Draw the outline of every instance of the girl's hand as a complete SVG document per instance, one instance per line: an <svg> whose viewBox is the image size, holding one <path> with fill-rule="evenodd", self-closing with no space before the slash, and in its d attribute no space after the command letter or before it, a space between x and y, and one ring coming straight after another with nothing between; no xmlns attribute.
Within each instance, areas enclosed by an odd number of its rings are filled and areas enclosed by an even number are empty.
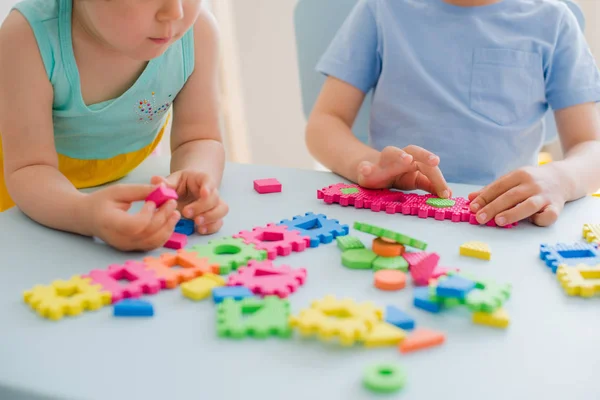
<svg viewBox="0 0 600 400"><path fill-rule="evenodd" d="M216 232L223 226L223 219L229 210L227 204L220 198L218 190L213 183L211 177L202 172L193 170L183 170L174 173L166 178L157 176L153 177L151 182L154 184L159 184L163 183L177 191L179 197L178 202L178 208L184 217L189 219L193 219L196 225L198 234L211 234Z"/></svg>
<svg viewBox="0 0 600 400"><path fill-rule="evenodd" d="M366 161L361 162L358 166L358 185L368 188L387 188L391 187L403 190L413 190L418 189L423 190L443 198L451 197L451 192L438 166L440 161L438 156L420 147L411 145L403 149L390 146L383 149L376 164Z"/></svg>
<svg viewBox="0 0 600 400"><path fill-rule="evenodd" d="M529 217L534 224L541 226L549 226L556 221L566 202L566 189L561 185L562 181L558 170L554 168L551 163L540 167L528 167L517 170L506 175L479 191L468 195L471 202L471 211L477 213L477 219L480 224L484 224L493 219L497 225L502 226L516 222Z"/></svg>
<svg viewBox="0 0 600 400"><path fill-rule="evenodd" d="M176 210L177 204L174 200L168 201L157 210L154 202L146 202L139 213L133 214L128 213L132 203L138 201L143 201L157 187L150 185L136 185L116 184L92 193L85 198L85 213L90 217L89 222L91 234L99 238L108 244L122 251L149 251L163 246L167 241L173 232L180 216Z"/></svg>

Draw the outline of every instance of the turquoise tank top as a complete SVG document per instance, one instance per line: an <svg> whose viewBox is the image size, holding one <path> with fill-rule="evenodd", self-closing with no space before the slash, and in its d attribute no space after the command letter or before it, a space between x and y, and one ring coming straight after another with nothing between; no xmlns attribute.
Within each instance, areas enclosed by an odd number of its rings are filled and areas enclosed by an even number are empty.
<svg viewBox="0 0 600 400"><path fill-rule="evenodd" d="M79 74L73 51L71 32L72 0L24 0L14 6L28 21L34 33L48 77L54 89L53 110L53 120L56 149L58 153L73 158L88 160L95 159L105 159L142 149L153 141L165 122L174 100L194 69L194 48L193 29L189 30L184 36L170 46L161 56L151 60L135 83L121 97L87 106L82 99Z"/></svg>

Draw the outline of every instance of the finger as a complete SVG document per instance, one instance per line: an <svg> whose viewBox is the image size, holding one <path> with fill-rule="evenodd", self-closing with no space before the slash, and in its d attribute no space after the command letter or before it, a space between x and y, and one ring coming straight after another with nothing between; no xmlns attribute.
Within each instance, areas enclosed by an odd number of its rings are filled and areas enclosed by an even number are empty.
<svg viewBox="0 0 600 400"><path fill-rule="evenodd" d="M418 171L414 171L416 172L406 173L398 177L393 187L402 190L414 190L416 189L426 191L430 193L434 193L434 188L429 178Z"/></svg>
<svg viewBox="0 0 600 400"><path fill-rule="evenodd" d="M479 191L473 192L468 195L468 200L472 202L475 199L481 194L481 190Z"/></svg>
<svg viewBox="0 0 600 400"><path fill-rule="evenodd" d="M112 197L115 201L122 202L130 202L143 201L158 187L155 185L133 184L118 184L109 187Z"/></svg>
<svg viewBox="0 0 600 400"><path fill-rule="evenodd" d="M480 224L484 224L495 218L500 214L515 207L519 204L528 200L533 194L522 186L516 186L496 198L490 203L481 209L479 213L477 213L477 220ZM537 212L539 208L533 212Z"/></svg>
<svg viewBox="0 0 600 400"><path fill-rule="evenodd" d="M505 211L500 213L495 217L495 221L498 226L503 226L517 222L536 214L547 205L541 196L532 196L519 203L513 207Z"/></svg>
<svg viewBox="0 0 600 400"><path fill-rule="evenodd" d="M544 227L549 226L556 222L561 211L562 211L562 207L558 207L555 205L551 204L541 209L541 212L532 215L531 220L534 224L540 226Z"/></svg>
<svg viewBox="0 0 600 400"><path fill-rule="evenodd" d="M162 184L167 185L167 182L165 178L161 176L153 176L151 179L151 184L157 186L158 186Z"/></svg>
<svg viewBox="0 0 600 400"><path fill-rule="evenodd" d="M431 166L424 164L420 162L415 163L419 172L426 177L427 177L430 183L430 187L429 192L436 195L441 198L449 198L451 194L447 183L439 167L435 166Z"/></svg>
<svg viewBox="0 0 600 400"><path fill-rule="evenodd" d="M438 166L440 161L439 157L435 154L421 147L413 145L408 146L403 149L406 153L412 156L415 162L419 162L432 167Z"/></svg>
<svg viewBox="0 0 600 400"><path fill-rule="evenodd" d="M227 214L229 210L229 208L227 204L221 201L216 207L202 214L195 219L196 225L201 226L207 225L215 222L219 220L224 218Z"/></svg>
<svg viewBox="0 0 600 400"><path fill-rule="evenodd" d="M207 234L211 234L216 232L222 228L223 224L223 220L219 220L217 221L212 223L201 227L198 229L198 233L203 235Z"/></svg>
<svg viewBox="0 0 600 400"><path fill-rule="evenodd" d="M132 215L126 212L120 212L115 215L116 221L115 230L120 233L126 236L135 236L143 232L151 222L156 210L156 206L154 202L146 202L138 213Z"/></svg>
<svg viewBox="0 0 600 400"><path fill-rule="evenodd" d="M471 202L470 207L471 211L474 212L480 213L485 206L493 201L499 196L505 193L520 183L517 174L512 173L502 177L480 191L479 195Z"/></svg>
<svg viewBox="0 0 600 400"><path fill-rule="evenodd" d="M176 211L177 206L177 202L175 200L171 199L161 206L154 214L152 218L150 223L143 232L142 235L146 236L154 234L158 230L167 222L167 220L173 216L175 211L179 215Z"/></svg>
<svg viewBox="0 0 600 400"><path fill-rule="evenodd" d="M358 167L358 181L359 185L369 188L375 188L388 185L394 182L395 177L415 169L412 165L412 157L400 149L388 147L382 151L379 162L376 164L366 161L361 162Z"/></svg>
<svg viewBox="0 0 600 400"><path fill-rule="evenodd" d="M189 219L194 219L198 216L216 207L219 203L220 199L215 190L209 195L203 198L201 198L193 202L186 206L183 210L184 216Z"/></svg>
<svg viewBox="0 0 600 400"><path fill-rule="evenodd" d="M153 250L164 245L169 239L173 233L176 225L179 220L180 216L177 211L173 211L162 226L158 227L154 232L147 236L140 238L138 246L143 250L148 251Z"/></svg>

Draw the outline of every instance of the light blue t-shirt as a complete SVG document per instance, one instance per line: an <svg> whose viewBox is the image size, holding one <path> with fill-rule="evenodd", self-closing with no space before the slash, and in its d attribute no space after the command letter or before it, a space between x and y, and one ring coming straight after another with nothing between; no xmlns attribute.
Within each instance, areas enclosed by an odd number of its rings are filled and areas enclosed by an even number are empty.
<svg viewBox="0 0 600 400"><path fill-rule="evenodd" d="M379 150L390 145L402 147L412 144L426 148L440 156L442 171L449 182L484 185L515 169L537 163L537 156L544 139L543 117L549 106L556 110L583 103L600 101L600 74L575 17L566 5L556 0L503 0L487 6L463 7L448 4L442 0L360 0L317 66L320 72L347 82L366 93L373 89L369 135L370 145Z"/></svg>

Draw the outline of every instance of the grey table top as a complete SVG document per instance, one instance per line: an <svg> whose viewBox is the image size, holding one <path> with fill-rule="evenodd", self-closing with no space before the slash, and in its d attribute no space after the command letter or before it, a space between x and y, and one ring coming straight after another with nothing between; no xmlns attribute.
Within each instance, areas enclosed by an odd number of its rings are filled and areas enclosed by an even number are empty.
<svg viewBox="0 0 600 400"><path fill-rule="evenodd" d="M444 346L403 356L395 347L373 349L347 348L300 338L234 341L215 337L215 308L211 299L195 303L183 297L179 289L164 291L149 298L155 306L156 317L148 319L114 319L111 307L54 322L37 317L22 300L22 292L36 284L45 284L115 263L142 258L144 254L123 254L93 240L40 227L15 209L0 215L0 399L189 399L370 399L378 397L362 388L361 381L364 368L373 362L392 361L406 366L409 375L406 389L390 398L431 399L598 399L600 360L600 299L567 298L551 271L538 259L539 243L580 241L582 223L600 221L600 199L589 198L567 205L560 221L550 229L524 224L513 230L481 227L327 205L316 199L316 189L341 181L339 177L328 173L228 164L221 193L232 207L218 238L310 211L325 214L351 226L355 220L381 225L404 232L429 243L429 250L439 252L442 264L513 285L513 296L505 307L511 316L511 325L506 331L473 325L468 313L454 312L434 316L413 307L410 287L399 292L380 292L372 285L372 272L345 269L340 262L340 253L334 243L276 259L274 263L308 268L307 284L290 297L294 313L327 294L385 305L393 304L415 316L418 326L441 330L448 335ZM458 256L458 247L468 240L483 240L491 245L494 257L488 262ZM147 182L152 174L168 172L168 161L154 157L125 179L129 182ZM252 188L254 178L277 177L285 187L281 194L257 195ZM472 187L453 185L456 196L466 196ZM189 245L207 242L211 237L193 236ZM368 242L372 237L350 230Z"/></svg>

